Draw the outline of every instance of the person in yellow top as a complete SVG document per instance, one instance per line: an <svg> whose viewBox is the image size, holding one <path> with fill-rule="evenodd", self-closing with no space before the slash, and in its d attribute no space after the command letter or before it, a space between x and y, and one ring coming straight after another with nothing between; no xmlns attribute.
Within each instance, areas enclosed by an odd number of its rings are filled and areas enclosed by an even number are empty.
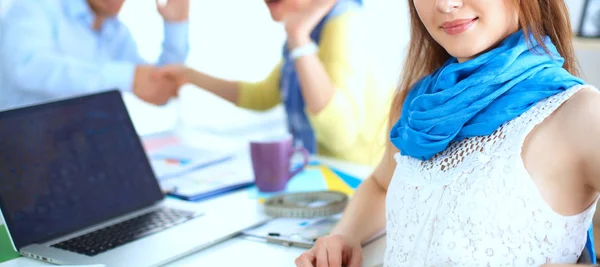
<svg viewBox="0 0 600 267"><path fill-rule="evenodd" d="M283 22L287 35L287 40L283 50L283 60L274 69L265 80L255 83L222 80L183 66L168 66L160 70L156 75L165 75L178 80L182 83L190 83L209 91L241 107L256 110L267 110L283 102L288 118L288 127L295 140L296 144L304 146L310 153L322 155L362 164L375 165L383 155L389 97L393 87L389 85L389 90L380 86L371 65L368 47L365 46L366 28L361 16L362 0L265 0L274 21Z"/></svg>

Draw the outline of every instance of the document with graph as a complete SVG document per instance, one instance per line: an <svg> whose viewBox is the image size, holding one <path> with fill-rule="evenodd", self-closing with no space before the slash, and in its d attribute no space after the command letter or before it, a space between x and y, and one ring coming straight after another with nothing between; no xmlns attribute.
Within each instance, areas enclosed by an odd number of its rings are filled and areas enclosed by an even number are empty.
<svg viewBox="0 0 600 267"><path fill-rule="evenodd" d="M211 151L200 149L179 143L174 143L149 152L148 153L151 165L158 179L161 180L175 177L183 175L197 169L203 168L211 165L226 161L232 158L234 154L231 152L225 152Z"/></svg>
<svg viewBox="0 0 600 267"><path fill-rule="evenodd" d="M161 186L170 196L190 201L196 201L232 191L252 186L254 180L251 162L248 157L241 155L237 155L223 162L188 172L182 175L170 178L160 179Z"/></svg>

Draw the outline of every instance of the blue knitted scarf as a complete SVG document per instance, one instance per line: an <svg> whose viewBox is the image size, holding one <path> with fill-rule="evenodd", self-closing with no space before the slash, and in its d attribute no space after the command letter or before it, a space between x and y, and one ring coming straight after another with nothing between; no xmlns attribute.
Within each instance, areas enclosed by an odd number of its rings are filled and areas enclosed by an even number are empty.
<svg viewBox="0 0 600 267"><path fill-rule="evenodd" d="M531 35L532 49L528 46L522 31L518 31L505 39L495 48L463 63L458 63L457 58L452 58L436 71L417 82L408 94L404 102L400 119L391 130L390 137L392 142L403 154L425 161L447 148L449 144L469 137L490 135L503 124L519 116L538 102L583 82L562 68L564 61L548 37L542 39L550 54L546 53Z"/></svg>

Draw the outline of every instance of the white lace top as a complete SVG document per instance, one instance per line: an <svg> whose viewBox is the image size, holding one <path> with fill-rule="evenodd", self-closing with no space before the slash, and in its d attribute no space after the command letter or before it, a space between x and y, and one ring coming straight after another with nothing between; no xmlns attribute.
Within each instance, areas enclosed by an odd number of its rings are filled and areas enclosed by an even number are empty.
<svg viewBox="0 0 600 267"><path fill-rule="evenodd" d="M539 266L545 263L575 263L583 250L586 242L586 233L591 224L596 205L592 205L582 213L571 216L564 216L557 213L544 201L537 187L526 170L521 157L521 149L527 134L583 86L577 86L540 102L519 117L505 124L491 135L466 139L450 145L448 149L426 162L396 154L397 165L387 194L386 205L387 227L387 248L384 261L387 266Z"/></svg>

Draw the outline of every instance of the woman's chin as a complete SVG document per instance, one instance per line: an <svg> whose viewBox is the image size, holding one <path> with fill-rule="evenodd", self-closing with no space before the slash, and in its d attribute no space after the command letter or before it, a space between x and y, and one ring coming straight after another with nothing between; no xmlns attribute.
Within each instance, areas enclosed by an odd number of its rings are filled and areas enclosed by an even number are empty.
<svg viewBox="0 0 600 267"><path fill-rule="evenodd" d="M277 12L270 12L271 17L273 21L278 22L284 21L283 20L283 16Z"/></svg>

